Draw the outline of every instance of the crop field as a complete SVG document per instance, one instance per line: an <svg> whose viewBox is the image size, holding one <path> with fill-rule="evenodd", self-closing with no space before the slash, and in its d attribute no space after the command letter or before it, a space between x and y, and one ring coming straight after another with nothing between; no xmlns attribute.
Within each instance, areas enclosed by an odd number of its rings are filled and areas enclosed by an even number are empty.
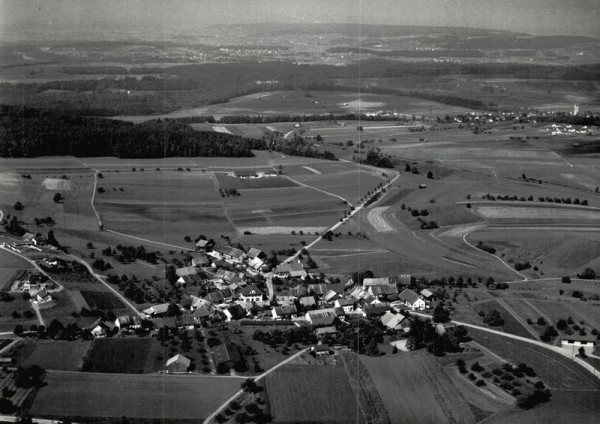
<svg viewBox="0 0 600 424"><path fill-rule="evenodd" d="M300 176L293 177L295 180L307 185L338 195L346 199L353 204L354 204L369 191L373 191L380 183L384 183L385 179L380 174L361 170L354 170L341 173Z"/></svg>
<svg viewBox="0 0 600 424"><path fill-rule="evenodd" d="M379 358L367 357L360 357L371 376L387 410L392 422L431 423L451 423L455 422L466 423L472 423L477 422L465 399L453 384L440 363L433 357L423 352L399 354Z"/></svg>
<svg viewBox="0 0 600 424"><path fill-rule="evenodd" d="M25 328L28 328L32 325L38 325L39 321L35 315L30 302L23 299L20 294L15 294L14 300L6 302L0 302L0 331L7 332L12 332L16 325L21 325ZM18 314L18 318L15 318L11 315L16 311ZM29 318L24 315L31 313L33 317Z"/></svg>
<svg viewBox="0 0 600 424"><path fill-rule="evenodd" d="M541 380L552 389L563 390L600 390L600 384L594 376L571 360L559 354L538 346L524 342L493 334L469 328L469 336L501 357L514 364L524 363L532 367Z"/></svg>
<svg viewBox="0 0 600 424"><path fill-rule="evenodd" d="M16 277L24 270L31 269L32 265L18 256L1 249L0 250L0 290L7 290L15 277Z"/></svg>
<svg viewBox="0 0 600 424"><path fill-rule="evenodd" d="M252 227L278 227L287 228L286 232L304 230L305 234L310 229L321 231L336 222L343 216L344 206L341 200L305 187L270 189L245 191L241 196L224 198L225 206L232 220L241 231L248 230L255 232Z"/></svg>
<svg viewBox="0 0 600 424"><path fill-rule="evenodd" d="M20 347L17 353L16 366L28 367L32 365L38 365L47 370L77 371L81 370L85 354L90 348L91 342L87 341L26 341L24 345Z"/></svg>
<svg viewBox="0 0 600 424"><path fill-rule="evenodd" d="M600 221L600 211L596 210L588 210L581 208L551 207L544 206L500 205L496 206L486 205L478 205L474 207L478 214L488 219L518 220L520 223L529 221L544 222L548 220L573 221L579 222L584 221Z"/></svg>
<svg viewBox="0 0 600 424"><path fill-rule="evenodd" d="M575 422L583 424L596 424L600 419L600 404L598 401L599 392L595 391L557 391L555 390L549 403L542 406L528 410L513 408L490 418L486 423L493 424L515 424L548 423L554 422L558 423Z"/></svg>
<svg viewBox="0 0 600 424"><path fill-rule="evenodd" d="M222 403L237 391L241 380L206 376L174 376L165 374L149 375L119 375L80 373L57 373L48 373L45 379L47 385L39 391L30 411L32 415L43 417L70 418L75 420L79 417L92 417L116 420L124 416L135 419L143 419L147 422L181 421L196 422L208 416Z"/></svg>
<svg viewBox="0 0 600 424"><path fill-rule="evenodd" d="M275 423L306 422L337 423L364 422L363 417L356 405L356 398L348 382L346 374L342 367L322 365L317 366L297 365L284 365L266 378L266 385L271 411Z"/></svg>
<svg viewBox="0 0 600 424"><path fill-rule="evenodd" d="M555 322L561 319L566 319L570 316L574 319L576 323L583 327L600 329L600 309L597 302L584 302L573 299L571 300L561 301L551 300L531 299L529 302ZM569 296L572 293L567 289L565 295Z"/></svg>
<svg viewBox="0 0 600 424"><path fill-rule="evenodd" d="M81 293L89 307L93 309L108 310L121 309L126 307L114 294L109 292L87 291L82 291Z"/></svg>
<svg viewBox="0 0 600 424"><path fill-rule="evenodd" d="M83 369L90 372L109 373L123 373L140 374L146 372L146 365L153 339L147 338L106 338L102 339L95 339L83 365Z"/></svg>
<svg viewBox="0 0 600 424"><path fill-rule="evenodd" d="M517 290L527 292L539 293L541 297L547 298L550 297L559 297L559 290L564 290L568 294L572 291L578 290L587 295L600 295L600 282L588 280L571 279L571 283L567 285L561 282L559 278L551 280L541 280L511 283L510 285L511 291Z"/></svg>

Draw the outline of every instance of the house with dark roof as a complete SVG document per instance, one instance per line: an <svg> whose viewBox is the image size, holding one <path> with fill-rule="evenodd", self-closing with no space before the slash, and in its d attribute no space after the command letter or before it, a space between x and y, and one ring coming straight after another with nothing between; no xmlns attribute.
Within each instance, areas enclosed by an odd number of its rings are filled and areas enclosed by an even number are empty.
<svg viewBox="0 0 600 424"><path fill-rule="evenodd" d="M189 370L191 363L190 359L180 354L177 354L167 360L165 369L169 373L185 373Z"/></svg>
<svg viewBox="0 0 600 424"><path fill-rule="evenodd" d="M243 288L239 293L240 300L243 302L261 302L263 299L263 293L256 285L252 284Z"/></svg>
<svg viewBox="0 0 600 424"><path fill-rule="evenodd" d="M191 265L198 268L209 266L211 262L206 254L201 252L195 252L197 253L192 253Z"/></svg>
<svg viewBox="0 0 600 424"><path fill-rule="evenodd" d="M354 310L356 302L357 301L353 298L340 298L334 301L335 308L336 307L341 307L344 311L346 313L350 313Z"/></svg>
<svg viewBox="0 0 600 424"><path fill-rule="evenodd" d="M233 320L237 320L245 318L247 316L247 312L246 311L242 306L237 304L233 304L222 310L222 311L226 318L225 320L228 322Z"/></svg>
<svg viewBox="0 0 600 424"><path fill-rule="evenodd" d="M162 304L154 305L144 310L143 309L143 313L149 317L151 316L155 317L164 315L168 312L169 308L169 303L164 303Z"/></svg>
<svg viewBox="0 0 600 424"><path fill-rule="evenodd" d="M376 318L384 315L387 311L391 310L391 305L388 303L379 303L377 304L366 304L362 307L363 315L368 318Z"/></svg>
<svg viewBox="0 0 600 424"><path fill-rule="evenodd" d="M326 335L329 335L336 334L338 331L335 326L326 326L328 327L324 327L316 328L314 332L316 336L320 338Z"/></svg>
<svg viewBox="0 0 600 424"><path fill-rule="evenodd" d="M421 310L425 309L426 305L425 301L420 297L417 293L410 289L404 289L398 297L401 302L405 305L414 310Z"/></svg>
<svg viewBox="0 0 600 424"><path fill-rule="evenodd" d="M304 269L303 263L295 262L289 262L291 263L281 264L276 267L274 271L274 275L279 278L285 279L290 278L294 278L305 279L308 274Z"/></svg>
<svg viewBox="0 0 600 424"><path fill-rule="evenodd" d="M326 309L312 310L307 312L305 315L305 319L312 324L316 326L331 326L336 318L342 317L344 316L344 312L342 308L328 308Z"/></svg>
<svg viewBox="0 0 600 424"><path fill-rule="evenodd" d="M430 302L434 300L435 296L435 294L429 290L428 289L424 289L422 290L421 290L420 294L424 299L425 301Z"/></svg>
<svg viewBox="0 0 600 424"><path fill-rule="evenodd" d="M278 320L283 320L281 319L288 320L294 318L296 318L297 314L297 309L295 305L280 305L282 306L277 306L272 309L272 313L273 319Z"/></svg>
<svg viewBox="0 0 600 424"><path fill-rule="evenodd" d="M366 289L371 286L389 285L390 283L389 278L387 277L383 277L379 278L364 278L363 281L363 287Z"/></svg>
<svg viewBox="0 0 600 424"><path fill-rule="evenodd" d="M222 373L227 372L230 368L234 367L236 363L243 361L243 358L237 346L231 343L228 342L215 346L212 351L213 359L218 371Z"/></svg>
<svg viewBox="0 0 600 424"><path fill-rule="evenodd" d="M373 285L368 288L368 292L375 297L385 300L394 300L391 298L397 298L398 292L398 287L394 284L387 285Z"/></svg>

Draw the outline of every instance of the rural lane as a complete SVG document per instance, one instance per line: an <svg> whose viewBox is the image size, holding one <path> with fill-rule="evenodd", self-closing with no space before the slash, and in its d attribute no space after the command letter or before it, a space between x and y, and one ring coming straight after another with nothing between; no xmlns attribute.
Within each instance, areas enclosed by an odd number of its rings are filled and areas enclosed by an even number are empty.
<svg viewBox="0 0 600 424"><path fill-rule="evenodd" d="M305 348L276 365L271 368L258 376L254 377L255 381L259 381L282 366L290 362L308 350L308 348ZM213 422L214 418L232 402L245 391L241 389L233 395L221 405L210 415L204 420L203 424L208 424Z"/></svg>
<svg viewBox="0 0 600 424"><path fill-rule="evenodd" d="M494 334L535 345L552 351L574 361L588 371L593 374L594 377L600 380L600 373L590 364L577 357L574 356L560 347L549 345L540 341L534 340L508 333L473 324L452 320L451 321L452 323L463 326ZM417 312L409 311L410 314L430 319L432 319L431 315L421 313Z"/></svg>

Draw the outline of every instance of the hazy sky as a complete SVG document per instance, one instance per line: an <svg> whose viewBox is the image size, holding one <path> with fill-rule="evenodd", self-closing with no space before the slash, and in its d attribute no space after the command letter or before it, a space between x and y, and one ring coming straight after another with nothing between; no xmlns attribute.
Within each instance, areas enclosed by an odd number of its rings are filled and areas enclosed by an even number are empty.
<svg viewBox="0 0 600 424"><path fill-rule="evenodd" d="M229 23L294 22L357 22L381 24L465 26L504 29L535 34L585 35L600 38L600 0L0 0L0 30L16 31L29 28L46 29L88 29L92 30L115 29L152 29L191 30L212 24Z"/></svg>

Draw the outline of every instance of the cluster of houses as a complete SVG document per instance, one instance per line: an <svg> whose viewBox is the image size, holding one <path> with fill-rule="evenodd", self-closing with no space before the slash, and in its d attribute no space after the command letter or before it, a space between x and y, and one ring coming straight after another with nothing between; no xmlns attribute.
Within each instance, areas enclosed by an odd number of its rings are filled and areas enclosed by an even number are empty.
<svg viewBox="0 0 600 424"><path fill-rule="evenodd" d="M17 292L28 293L30 301L35 304L44 304L52 301L53 299L49 291L56 289L56 285L53 281L49 280L47 276L37 272L26 271L17 279L13 283L11 287L11 292Z"/></svg>

